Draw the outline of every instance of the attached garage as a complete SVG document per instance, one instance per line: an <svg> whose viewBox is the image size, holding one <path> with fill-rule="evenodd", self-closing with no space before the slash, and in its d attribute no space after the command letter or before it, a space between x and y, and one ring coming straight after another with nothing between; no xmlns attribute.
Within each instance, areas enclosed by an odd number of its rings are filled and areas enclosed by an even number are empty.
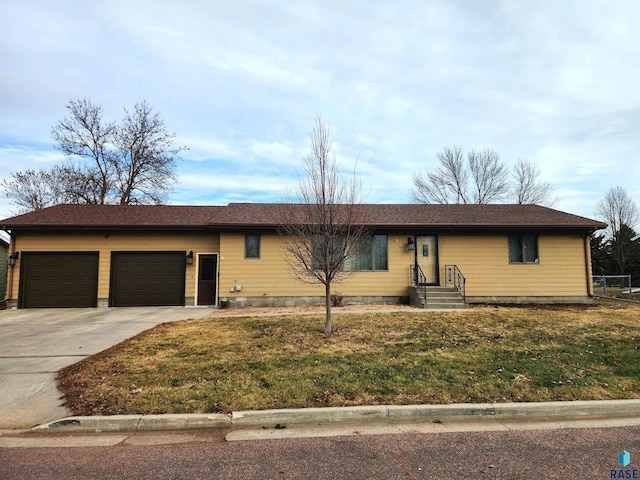
<svg viewBox="0 0 640 480"><path fill-rule="evenodd" d="M98 275L98 264L99 256L98 252L24 252L21 257L19 307L24 308L72 307L96 307L97 303Z"/></svg>
<svg viewBox="0 0 640 480"><path fill-rule="evenodd" d="M120 307L141 306L185 306L185 298L186 252L182 251L158 252L112 252L111 265L110 306Z"/></svg>

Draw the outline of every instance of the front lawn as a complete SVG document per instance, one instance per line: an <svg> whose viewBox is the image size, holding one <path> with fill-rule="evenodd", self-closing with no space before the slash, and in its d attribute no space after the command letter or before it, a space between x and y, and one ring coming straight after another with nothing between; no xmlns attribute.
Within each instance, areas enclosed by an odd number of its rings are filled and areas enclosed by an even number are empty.
<svg viewBox="0 0 640 480"><path fill-rule="evenodd" d="M581 307L524 308L506 307L476 307L460 312L432 312L413 310L399 312L334 315L335 334L327 339L322 333L323 315L298 315L270 317L210 318L161 325L123 343L60 371L59 384L74 415L142 413L201 413L253 409L355 405L640 398L640 307L598 305Z"/></svg>

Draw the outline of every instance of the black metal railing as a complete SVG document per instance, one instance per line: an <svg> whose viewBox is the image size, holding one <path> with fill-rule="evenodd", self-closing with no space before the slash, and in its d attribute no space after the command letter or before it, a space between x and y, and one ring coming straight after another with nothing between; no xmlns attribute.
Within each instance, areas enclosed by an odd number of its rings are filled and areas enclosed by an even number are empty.
<svg viewBox="0 0 640 480"><path fill-rule="evenodd" d="M427 300L427 280L426 276L419 265L411 265L411 280L412 286L416 287L416 289L421 289L424 303L421 301L417 302L422 305L423 308L426 308Z"/></svg>
<svg viewBox="0 0 640 480"><path fill-rule="evenodd" d="M453 285L458 291L461 295L466 304L466 280L464 276L461 272L457 265L445 265L445 285L449 286Z"/></svg>
<svg viewBox="0 0 640 480"><path fill-rule="evenodd" d="M424 286L428 284L426 276L419 265L411 265L411 270L412 286Z"/></svg>

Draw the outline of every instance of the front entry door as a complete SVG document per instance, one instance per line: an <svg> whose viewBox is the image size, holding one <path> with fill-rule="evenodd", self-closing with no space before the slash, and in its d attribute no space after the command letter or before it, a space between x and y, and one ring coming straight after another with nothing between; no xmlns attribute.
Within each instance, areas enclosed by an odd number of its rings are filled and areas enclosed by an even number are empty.
<svg viewBox="0 0 640 480"><path fill-rule="evenodd" d="M437 241L436 236L418 236L416 243L416 251L417 261L426 278L426 283L436 285L438 282L438 262Z"/></svg>
<svg viewBox="0 0 640 480"><path fill-rule="evenodd" d="M198 255L198 284L197 305L216 305L217 271L217 254L212 254L210 255Z"/></svg>

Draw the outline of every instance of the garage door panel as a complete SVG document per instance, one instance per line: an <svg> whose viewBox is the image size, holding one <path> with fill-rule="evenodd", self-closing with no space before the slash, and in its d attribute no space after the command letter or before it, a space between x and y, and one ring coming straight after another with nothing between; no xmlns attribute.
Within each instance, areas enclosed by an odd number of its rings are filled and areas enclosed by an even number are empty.
<svg viewBox="0 0 640 480"><path fill-rule="evenodd" d="M97 303L98 271L99 252L23 252L21 260L21 269L20 306L24 308L72 307L95 307Z"/></svg>
<svg viewBox="0 0 640 480"><path fill-rule="evenodd" d="M186 253L179 251L175 252L112 252L111 288L111 306L184 306L185 273L186 265Z"/></svg>

